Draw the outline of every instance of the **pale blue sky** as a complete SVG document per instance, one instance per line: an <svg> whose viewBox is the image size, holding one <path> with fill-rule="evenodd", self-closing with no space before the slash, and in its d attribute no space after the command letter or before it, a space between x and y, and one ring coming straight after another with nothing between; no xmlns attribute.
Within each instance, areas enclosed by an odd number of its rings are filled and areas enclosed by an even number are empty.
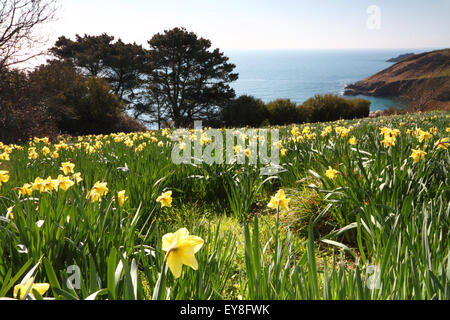
<svg viewBox="0 0 450 320"><path fill-rule="evenodd" d="M225 1L203 0L60 0L59 20L48 27L54 40L62 34L73 38L75 34L99 34L103 32L119 37L128 42L135 42L145 45L147 40L154 34L178 26L182 26L212 41L214 47L225 49L346 48L427 48L450 47L450 0L339 0L318 0L314 1L290 0L231 0ZM369 18L367 8L371 5L377 5L381 11L380 29L369 29L366 23Z"/></svg>

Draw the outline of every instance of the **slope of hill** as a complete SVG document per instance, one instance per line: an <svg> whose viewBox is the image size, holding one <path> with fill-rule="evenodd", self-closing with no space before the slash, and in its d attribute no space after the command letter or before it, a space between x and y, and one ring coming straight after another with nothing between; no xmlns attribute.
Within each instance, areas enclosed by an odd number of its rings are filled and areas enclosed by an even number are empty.
<svg viewBox="0 0 450 320"><path fill-rule="evenodd" d="M385 62L398 62L406 58L414 55L414 53L405 53L407 54L403 54L398 56L394 58L389 59Z"/></svg>
<svg viewBox="0 0 450 320"><path fill-rule="evenodd" d="M444 105L445 106L450 105L450 49L445 49L414 55L406 58L386 69L356 83L347 86L343 95L361 95L391 97L395 97L416 103L425 104L431 103Z"/></svg>

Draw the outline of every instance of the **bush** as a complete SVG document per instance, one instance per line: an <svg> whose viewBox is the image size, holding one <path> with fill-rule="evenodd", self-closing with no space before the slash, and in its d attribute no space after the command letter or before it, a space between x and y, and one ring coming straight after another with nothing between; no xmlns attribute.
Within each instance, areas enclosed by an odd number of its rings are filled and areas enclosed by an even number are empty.
<svg viewBox="0 0 450 320"><path fill-rule="evenodd" d="M57 61L50 61L47 65L43 65L36 69L30 76L30 80L36 92L41 92L43 103L47 106L51 113L57 116L58 127L62 132L71 134L102 133L105 131L105 127L110 124L112 119L117 119L122 111L123 106L119 99L111 92L111 88L106 80L95 77L87 77L76 73L75 69L70 63Z"/></svg>
<svg viewBox="0 0 450 320"><path fill-rule="evenodd" d="M269 113L269 120L272 125L286 125L288 124L305 122L306 118L302 112L301 112L296 103L292 102L290 99L277 99L272 101L267 104L267 108Z"/></svg>
<svg viewBox="0 0 450 320"><path fill-rule="evenodd" d="M349 119L365 117L369 116L370 105L370 101L361 98L353 99L346 99L337 95L329 94L323 95L316 95L303 103L301 107L309 116L309 122L322 122L333 121L341 119Z"/></svg>
<svg viewBox="0 0 450 320"><path fill-rule="evenodd" d="M249 96L244 95L234 100L222 110L222 121L225 126L234 127L241 127L245 126L260 127L264 125L286 125L294 123L317 122L322 122L333 121L341 119L350 119L368 117L370 109L370 101L362 98L356 98L346 99L337 95L329 94L317 95L305 101L302 105L298 105L294 102L288 99L277 99L266 104L259 99Z"/></svg>
<svg viewBox="0 0 450 320"><path fill-rule="evenodd" d="M268 113L265 105L263 101L252 96L243 95L231 101L222 111L222 121L225 126L230 127L245 127L243 126L259 127L264 120L268 117Z"/></svg>
<svg viewBox="0 0 450 320"><path fill-rule="evenodd" d="M359 118L361 118L368 117L370 112L370 106L371 102L369 100L360 98L357 98L353 99L346 99L350 104L351 108L348 108L349 112L346 116L346 119Z"/></svg>
<svg viewBox="0 0 450 320"><path fill-rule="evenodd" d="M33 136L54 138L60 134L76 135L139 131L144 131L146 128L122 112L123 105L111 89L106 80L95 77L88 77L78 74L70 63L55 61L50 61L47 65L42 65L29 74L16 70L7 70L0 73L0 141L7 143L15 143L22 142Z"/></svg>
<svg viewBox="0 0 450 320"><path fill-rule="evenodd" d="M26 74L16 70L3 70L0 74L0 141L7 143L12 143L25 141L32 136L47 136L52 137L57 135L59 131L55 123L53 115L49 112L47 108L41 104L37 95L33 94Z"/></svg>

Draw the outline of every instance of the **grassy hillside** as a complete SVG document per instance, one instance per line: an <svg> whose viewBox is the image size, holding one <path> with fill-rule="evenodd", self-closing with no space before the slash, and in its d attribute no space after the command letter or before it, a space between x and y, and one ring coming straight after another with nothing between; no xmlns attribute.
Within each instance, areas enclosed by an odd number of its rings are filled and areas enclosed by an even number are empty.
<svg viewBox="0 0 450 320"><path fill-rule="evenodd" d="M347 86L345 93L347 95L355 95L359 94L376 96L399 97L411 100L427 97L430 103L443 103L444 106L450 102L450 49L445 49L419 54L403 59L399 62L394 64L390 67L375 74L354 84Z"/></svg>
<svg viewBox="0 0 450 320"><path fill-rule="evenodd" d="M191 140L200 139L205 150L212 143L206 132L192 132L182 147L171 130L77 137L61 137L55 142L37 138L24 145L0 145L0 296L13 297L15 285L24 286L23 297L33 281L41 284L30 291L35 299L54 297L58 299L403 299L450 299L449 222L450 155L449 151L450 113L441 111L388 117L270 128L280 130L279 140L270 149L280 153L280 167L270 175L260 175L263 163L251 164L248 148L235 148L234 163L208 163L174 164L171 154L175 146L187 149ZM79 266L81 277L78 288L67 286L73 279L72 265ZM248 144L251 140L249 127L235 132ZM184 228L194 237L189 239Z"/></svg>

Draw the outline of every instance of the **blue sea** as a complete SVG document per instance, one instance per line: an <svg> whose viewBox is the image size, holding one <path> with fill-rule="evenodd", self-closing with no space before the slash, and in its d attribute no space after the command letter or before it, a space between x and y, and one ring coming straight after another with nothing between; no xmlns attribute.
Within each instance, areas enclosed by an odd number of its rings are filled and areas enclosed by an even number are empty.
<svg viewBox="0 0 450 320"><path fill-rule="evenodd" d="M316 94L332 93L342 95L345 85L357 82L394 64L385 61L404 53L419 53L432 50L404 49L354 50L306 50L225 50L224 54L230 58L229 62L236 65L235 72L239 73L239 79L231 84L235 91L237 96L245 94L254 96L266 102L279 98L287 98L297 103L301 103ZM371 111L382 110L392 107L402 107L401 104L388 98L374 97L363 97L371 101Z"/></svg>

